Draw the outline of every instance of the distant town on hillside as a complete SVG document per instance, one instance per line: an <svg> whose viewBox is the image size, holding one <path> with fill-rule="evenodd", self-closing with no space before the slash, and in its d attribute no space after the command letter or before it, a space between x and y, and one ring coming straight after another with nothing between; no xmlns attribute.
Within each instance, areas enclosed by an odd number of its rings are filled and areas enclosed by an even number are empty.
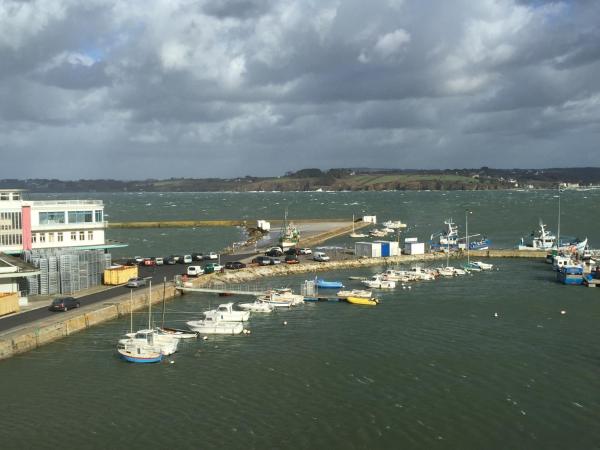
<svg viewBox="0 0 600 450"><path fill-rule="evenodd" d="M337 191L423 190L487 190L510 189L544 189L555 188L560 185L566 188L576 188L600 185L600 168L594 167L569 168L525 169L498 169L484 167L477 169L414 170L404 169L342 168L323 170L316 168L303 169L275 177L257 177L249 175L237 178L179 178L135 180L96 179L86 180L28 179L0 179L0 188L17 188L39 193L82 192L207 192L232 191L238 192L261 191L314 191L318 190Z"/></svg>

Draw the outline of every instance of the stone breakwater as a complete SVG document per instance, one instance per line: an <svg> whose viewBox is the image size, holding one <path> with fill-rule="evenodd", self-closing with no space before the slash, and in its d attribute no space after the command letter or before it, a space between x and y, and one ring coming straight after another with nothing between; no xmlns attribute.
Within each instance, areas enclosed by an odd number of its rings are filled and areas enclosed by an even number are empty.
<svg viewBox="0 0 600 450"><path fill-rule="evenodd" d="M135 290L131 301L129 291L103 302L87 306L65 313L57 313L51 317L0 334L0 359L6 358L29 351L93 326L129 314L131 310L140 310L148 308L149 288ZM202 287L217 283L237 284L268 277L282 277L304 273L379 266L435 262L439 264L447 258L443 253L419 255L406 255L384 258L354 258L324 263L314 262L304 262L298 265L252 266L242 270L211 274L188 280L189 284L195 287ZM544 258L545 252L509 250L491 250L487 251L472 253L472 259L485 257L508 258L524 257L529 258ZM152 303L162 303L163 285L159 284L152 287ZM179 294L174 282L166 284L165 299L170 300ZM452 256L454 258L466 256L460 253Z"/></svg>

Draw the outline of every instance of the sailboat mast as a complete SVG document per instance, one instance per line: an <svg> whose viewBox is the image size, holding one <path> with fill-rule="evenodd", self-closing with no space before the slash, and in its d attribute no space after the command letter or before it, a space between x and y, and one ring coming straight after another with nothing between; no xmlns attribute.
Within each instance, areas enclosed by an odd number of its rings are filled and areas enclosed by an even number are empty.
<svg viewBox="0 0 600 450"><path fill-rule="evenodd" d="M130 289L130 333L133 333L133 291L134 290Z"/></svg>
<svg viewBox="0 0 600 450"><path fill-rule="evenodd" d="M162 319L161 328L164 328L165 314L166 304L165 306L166 288L166 277L164 277L163 282L163 295L162 314Z"/></svg>
<svg viewBox="0 0 600 450"><path fill-rule="evenodd" d="M561 214L561 206L560 185L559 183L558 190L558 215L557 244L557 252L560 248L560 234Z"/></svg>
<svg viewBox="0 0 600 450"><path fill-rule="evenodd" d="M469 243L468 224L468 216L469 212L467 209L465 212L465 224L466 240L467 260L467 265L471 264L470 263L470 255L469 251L470 251Z"/></svg>
<svg viewBox="0 0 600 450"><path fill-rule="evenodd" d="M152 287L152 283L150 279L149 284L149 302L148 325L148 329L151 329L151 307L152 301L151 302Z"/></svg>

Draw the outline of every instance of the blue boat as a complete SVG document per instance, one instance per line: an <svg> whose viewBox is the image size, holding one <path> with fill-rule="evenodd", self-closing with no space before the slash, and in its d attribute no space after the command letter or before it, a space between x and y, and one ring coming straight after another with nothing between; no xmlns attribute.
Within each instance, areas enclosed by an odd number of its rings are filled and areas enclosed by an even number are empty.
<svg viewBox="0 0 600 450"><path fill-rule="evenodd" d="M136 342L132 339L122 339L117 346L117 350L122 359L128 362L137 363L156 363L162 361L163 355L160 350L149 345L144 345Z"/></svg>
<svg viewBox="0 0 600 450"><path fill-rule="evenodd" d="M322 279L316 279L316 285L318 288L335 289L343 288L345 286L341 283L343 282L335 281L326 281Z"/></svg>
<svg viewBox="0 0 600 450"><path fill-rule="evenodd" d="M156 363L161 361L163 356L161 353L155 354L153 356L147 357L137 356L126 354L119 352L122 358L126 361L134 363Z"/></svg>

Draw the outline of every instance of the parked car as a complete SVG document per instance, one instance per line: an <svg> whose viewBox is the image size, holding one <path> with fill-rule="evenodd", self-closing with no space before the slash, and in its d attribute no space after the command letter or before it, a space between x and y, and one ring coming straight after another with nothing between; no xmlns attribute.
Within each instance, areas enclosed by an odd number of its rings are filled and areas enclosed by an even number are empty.
<svg viewBox="0 0 600 450"><path fill-rule="evenodd" d="M275 250L281 252L282 254L284 250L283 248L279 246L274 246L276 247L272 247L266 250L268 251Z"/></svg>
<svg viewBox="0 0 600 450"><path fill-rule="evenodd" d="M61 297L53 300L49 308L50 311L68 311L69 309L78 308L80 307L80 302L76 299L72 297Z"/></svg>
<svg viewBox="0 0 600 450"><path fill-rule="evenodd" d="M252 258L252 263L258 264L262 266L269 265L271 265L271 258L266 256L259 256L253 259Z"/></svg>
<svg viewBox="0 0 600 450"><path fill-rule="evenodd" d="M237 261L233 262L228 262L225 264L225 268L228 269L234 270L238 270L246 267L246 263L245 265L244 263Z"/></svg>
<svg viewBox="0 0 600 450"><path fill-rule="evenodd" d="M178 264L184 264L184 256L182 255L176 255L175 257Z"/></svg>
<svg viewBox="0 0 600 450"><path fill-rule="evenodd" d="M300 262L297 256L295 255L286 255L285 260L284 258L285 263L290 264L297 264Z"/></svg>
<svg viewBox="0 0 600 450"><path fill-rule="evenodd" d="M141 264L143 262L144 258L141 256L134 256L134 260L135 260L137 264Z"/></svg>
<svg viewBox="0 0 600 450"><path fill-rule="evenodd" d="M277 249L271 249L266 252L265 255L271 257L278 257L283 255L283 252Z"/></svg>
<svg viewBox="0 0 600 450"><path fill-rule="evenodd" d="M213 252L209 252L208 254L204 255L204 259L209 260L217 260L219 256L217 253Z"/></svg>
<svg viewBox="0 0 600 450"><path fill-rule="evenodd" d="M201 261L205 258L204 257L203 253L192 253L192 259L195 261Z"/></svg>
<svg viewBox="0 0 600 450"><path fill-rule="evenodd" d="M135 278L130 278L127 283L126 286L127 287L135 288L145 286L147 283L145 278L139 277L133 277Z"/></svg>
<svg viewBox="0 0 600 450"><path fill-rule="evenodd" d="M295 247L291 247L293 248L290 248L284 252L286 256L287 255L291 255L296 256L301 254L299 249Z"/></svg>
<svg viewBox="0 0 600 450"><path fill-rule="evenodd" d="M187 267L187 272L186 272L188 276L194 276L196 277L204 273L204 269L200 266L191 265Z"/></svg>
<svg viewBox="0 0 600 450"><path fill-rule="evenodd" d="M205 274L209 273L218 272L222 270L223 268L224 267L217 263L207 263L209 264L205 265L203 270Z"/></svg>
<svg viewBox="0 0 600 450"><path fill-rule="evenodd" d="M163 261L164 261L164 264L171 265L177 264L176 263L176 261L174 257L172 256L168 256L170 257L165 257Z"/></svg>
<svg viewBox="0 0 600 450"><path fill-rule="evenodd" d="M164 259L161 257L156 257L155 259L154 257L155 264L158 265L164 265Z"/></svg>
<svg viewBox="0 0 600 450"><path fill-rule="evenodd" d="M271 257L270 260L270 264L273 265L280 264L282 263L281 259Z"/></svg>
<svg viewBox="0 0 600 450"><path fill-rule="evenodd" d="M325 262L330 260L330 257L323 252L315 252L313 256L313 259L314 261Z"/></svg>
<svg viewBox="0 0 600 450"><path fill-rule="evenodd" d="M156 261L152 258L144 258L143 263L144 266L154 266L156 265Z"/></svg>
<svg viewBox="0 0 600 450"><path fill-rule="evenodd" d="M193 261L193 259L191 255L184 255L183 258L183 263L186 264L191 264Z"/></svg>
<svg viewBox="0 0 600 450"><path fill-rule="evenodd" d="M302 255L308 255L312 254L312 250L309 248L300 248L299 250L299 254Z"/></svg>

